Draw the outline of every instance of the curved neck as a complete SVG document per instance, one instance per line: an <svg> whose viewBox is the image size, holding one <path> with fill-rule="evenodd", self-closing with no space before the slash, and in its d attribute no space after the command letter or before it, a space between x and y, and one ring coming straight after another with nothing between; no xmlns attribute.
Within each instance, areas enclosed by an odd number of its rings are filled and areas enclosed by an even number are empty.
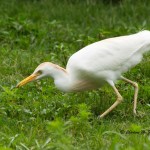
<svg viewBox="0 0 150 150"><path fill-rule="evenodd" d="M52 74L51 75L54 79L55 86L60 90L66 92L68 92L70 88L70 82L69 75L65 69L59 66L55 67Z"/></svg>

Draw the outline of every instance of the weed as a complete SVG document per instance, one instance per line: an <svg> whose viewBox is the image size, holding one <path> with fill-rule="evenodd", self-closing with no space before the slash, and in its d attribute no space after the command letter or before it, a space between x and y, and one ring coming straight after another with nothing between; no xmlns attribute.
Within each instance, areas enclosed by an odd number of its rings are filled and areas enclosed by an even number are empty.
<svg viewBox="0 0 150 150"><path fill-rule="evenodd" d="M22 79L32 73L35 68L41 63L46 61L50 61L65 67L68 59L71 55L83 47L89 44L106 38L134 33L144 29L150 29L150 21L149 12L150 2L147 0L143 1L139 0L135 2L130 0L123 0L118 3L112 2L107 2L95 0L78 1L66 0L35 0L31 1L7 0L1 0L0 11L0 91L0 149L5 150L18 149L16 150L54 149L97 150L101 149L140 150L142 149L149 150L150 144L149 127L150 121L149 117L150 109L149 105L150 93L150 72L149 63L150 59L149 54L145 55L143 61L138 65L125 74L126 77L139 83L140 88L138 102L138 116L134 117L132 113L133 105L133 95L134 89L129 85L121 81L118 82L117 86L125 101L121 104L111 113L102 120L98 120L96 117L109 107L115 100L115 96L111 88L105 87L96 91L91 91L87 92L66 94L59 91L55 88L52 79L44 79L41 81L37 81L19 89L15 88L16 84Z"/></svg>

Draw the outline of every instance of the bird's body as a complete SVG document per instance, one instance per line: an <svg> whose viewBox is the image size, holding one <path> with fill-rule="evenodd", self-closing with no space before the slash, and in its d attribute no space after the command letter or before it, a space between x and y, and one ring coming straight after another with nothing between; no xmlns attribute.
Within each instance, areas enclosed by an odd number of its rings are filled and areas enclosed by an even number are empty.
<svg viewBox="0 0 150 150"><path fill-rule="evenodd" d="M143 53L150 50L150 31L145 30L135 34L107 39L94 43L85 47L74 54L70 58L65 69L57 65L50 63L44 63L37 67L32 75L34 75L40 71L40 75L33 80L38 79L44 76L50 76L54 78L54 81L57 88L63 91L68 92L84 91L85 90L96 89L107 83L111 85L118 96L121 97L121 96L114 86L114 82L118 79L121 78L130 83L134 86L134 83L131 81L122 77L122 74L140 62L143 56ZM25 84L23 82L17 85L19 86Z"/></svg>
<svg viewBox="0 0 150 150"><path fill-rule="evenodd" d="M144 31L139 33L127 36L123 36L104 40L94 43L85 47L74 54L72 55L68 61L66 69L69 75L69 79L70 83L68 84L68 88L66 87L67 85L60 85L60 90L66 91L69 92L76 91L80 91L98 88L100 87L108 81L106 80L111 80L114 82L121 77L122 73L126 72L126 71L140 62L145 51L149 50L150 46L150 32L148 31ZM59 89L59 85L55 85L58 86ZM64 88L61 86L65 86Z"/></svg>

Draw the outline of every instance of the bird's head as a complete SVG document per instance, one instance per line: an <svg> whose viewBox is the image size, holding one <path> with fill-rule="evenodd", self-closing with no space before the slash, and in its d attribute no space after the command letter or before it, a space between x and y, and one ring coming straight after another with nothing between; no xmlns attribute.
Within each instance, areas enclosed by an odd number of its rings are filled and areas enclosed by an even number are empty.
<svg viewBox="0 0 150 150"><path fill-rule="evenodd" d="M16 87L20 87L26 84L35 80L37 80L47 76L54 76L51 74L55 72L54 71L57 66L58 65L53 64L49 62L45 62L41 64L34 70L34 71L31 75L26 78L19 83L18 84Z"/></svg>

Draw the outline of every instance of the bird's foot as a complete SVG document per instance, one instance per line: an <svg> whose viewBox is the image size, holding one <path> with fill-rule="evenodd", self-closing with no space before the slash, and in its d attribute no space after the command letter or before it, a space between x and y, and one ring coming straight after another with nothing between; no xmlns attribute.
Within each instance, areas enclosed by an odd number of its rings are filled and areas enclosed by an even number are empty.
<svg viewBox="0 0 150 150"><path fill-rule="evenodd" d="M137 115L136 109L133 109L133 113L136 117Z"/></svg>
<svg viewBox="0 0 150 150"><path fill-rule="evenodd" d="M137 111L139 112L134 113L136 112L133 112L135 117L143 118L145 115L145 113L141 111Z"/></svg>
<svg viewBox="0 0 150 150"><path fill-rule="evenodd" d="M101 119L105 117L103 115L99 115L97 118L97 119Z"/></svg>

